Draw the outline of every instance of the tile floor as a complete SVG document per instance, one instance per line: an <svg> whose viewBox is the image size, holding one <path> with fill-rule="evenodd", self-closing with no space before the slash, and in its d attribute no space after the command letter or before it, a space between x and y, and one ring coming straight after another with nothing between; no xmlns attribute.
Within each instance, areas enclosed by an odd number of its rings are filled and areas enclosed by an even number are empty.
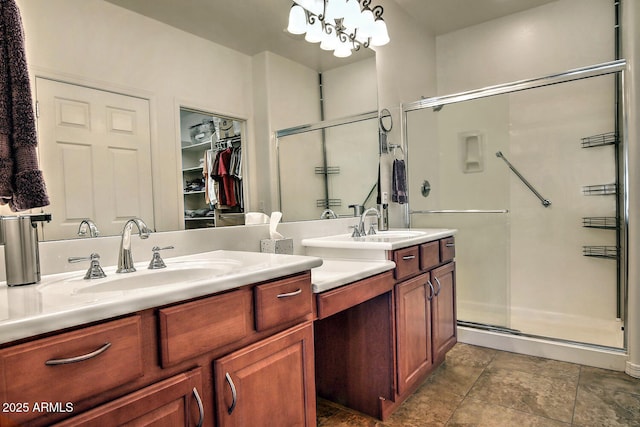
<svg viewBox="0 0 640 427"><path fill-rule="evenodd" d="M554 427L567 426L594 427L621 427L640 426L640 379L635 379L623 373L501 351L459 343L448 354L446 360L388 420L383 422L319 398L317 426L418 427L454 426L501 427Z"/></svg>

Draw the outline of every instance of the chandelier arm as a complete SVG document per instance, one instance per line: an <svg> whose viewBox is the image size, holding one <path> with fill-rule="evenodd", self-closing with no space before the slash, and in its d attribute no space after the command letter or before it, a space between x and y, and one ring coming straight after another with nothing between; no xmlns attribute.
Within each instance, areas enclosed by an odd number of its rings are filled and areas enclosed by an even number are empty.
<svg viewBox="0 0 640 427"><path fill-rule="evenodd" d="M369 4L370 5L372 0L361 0L360 2L362 6L363 10L365 10L369 8Z"/></svg>
<svg viewBox="0 0 640 427"><path fill-rule="evenodd" d="M382 6L378 5L376 5L372 10L375 20L383 19L382 18L382 16L384 11Z"/></svg>

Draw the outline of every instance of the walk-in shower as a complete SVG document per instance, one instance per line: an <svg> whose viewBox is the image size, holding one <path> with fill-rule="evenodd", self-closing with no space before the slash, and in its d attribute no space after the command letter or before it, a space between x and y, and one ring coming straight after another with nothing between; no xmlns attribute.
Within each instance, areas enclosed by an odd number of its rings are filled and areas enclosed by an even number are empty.
<svg viewBox="0 0 640 427"><path fill-rule="evenodd" d="M500 333L549 339L615 349L624 348L624 317L626 274L626 145L618 107L625 61L616 61L536 79L516 82L468 92L423 100L403 105L404 133L408 157L409 201L406 218L412 227L445 227L459 229L456 237L458 318L461 325ZM420 191L427 182L431 191Z"/></svg>

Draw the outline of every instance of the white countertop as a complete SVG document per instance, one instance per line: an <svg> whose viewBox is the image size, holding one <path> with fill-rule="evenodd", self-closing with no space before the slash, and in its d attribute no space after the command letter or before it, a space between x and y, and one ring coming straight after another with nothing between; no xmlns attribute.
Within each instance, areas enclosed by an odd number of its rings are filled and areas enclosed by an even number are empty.
<svg viewBox="0 0 640 427"><path fill-rule="evenodd" d="M83 279L85 271L80 271L43 276L40 284L10 287L0 283L0 344L66 328L219 292L312 269L321 265L323 260L316 257L219 250L192 255L165 259L168 268L159 270L147 270L147 262L135 264L138 271L124 274L115 274L115 267L103 268L108 278L87 280ZM127 287L131 281L138 280L146 285L132 289Z"/></svg>
<svg viewBox="0 0 640 427"><path fill-rule="evenodd" d="M325 259L322 265L311 270L314 293L319 293L372 276L395 268L395 262L388 260L358 260L336 259Z"/></svg>
<svg viewBox="0 0 640 427"><path fill-rule="evenodd" d="M344 234L322 237L308 238L301 241L302 245L306 247L340 249L367 250L380 250L385 251L398 249L435 240L454 235L458 231L454 229L393 229L386 231L381 231L376 234L359 237L352 237L351 234Z"/></svg>

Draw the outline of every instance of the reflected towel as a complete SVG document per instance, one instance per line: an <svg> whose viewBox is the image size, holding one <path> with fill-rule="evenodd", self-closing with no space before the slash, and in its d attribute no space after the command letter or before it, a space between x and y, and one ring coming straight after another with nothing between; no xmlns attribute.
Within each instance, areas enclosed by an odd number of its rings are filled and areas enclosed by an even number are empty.
<svg viewBox="0 0 640 427"><path fill-rule="evenodd" d="M406 170L404 160L400 160L396 159L393 163L392 178L392 201L401 204L407 203L407 195L406 174Z"/></svg>

